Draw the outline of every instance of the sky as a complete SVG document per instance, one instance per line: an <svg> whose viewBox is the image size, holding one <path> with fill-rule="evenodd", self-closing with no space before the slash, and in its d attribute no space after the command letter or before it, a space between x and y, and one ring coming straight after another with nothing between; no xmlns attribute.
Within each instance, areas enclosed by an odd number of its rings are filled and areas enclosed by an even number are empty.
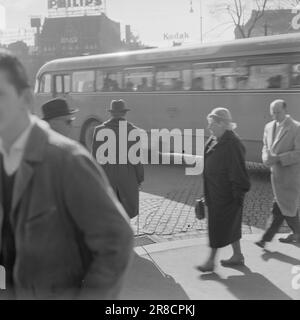
<svg viewBox="0 0 300 320"><path fill-rule="evenodd" d="M138 35L140 39L144 44L156 46L168 46L172 44L172 41L166 39L168 35L185 34L186 36L185 43L194 43L200 41L200 15L200 0L106 0L108 17L116 21L121 22L122 28L126 24L130 24L134 33ZM6 29L24 29L30 27L30 16L47 16L47 0L0 0L0 5L2 4L6 10ZM233 39L233 28L219 21L217 16L213 16L209 4L212 0L202 0L202 8L203 26L202 30L204 42L209 42L217 40L226 40ZM0 20L0 28L3 27L3 19ZM192 2L193 13L190 12ZM1 7L0 9L0 17L1 19Z"/></svg>

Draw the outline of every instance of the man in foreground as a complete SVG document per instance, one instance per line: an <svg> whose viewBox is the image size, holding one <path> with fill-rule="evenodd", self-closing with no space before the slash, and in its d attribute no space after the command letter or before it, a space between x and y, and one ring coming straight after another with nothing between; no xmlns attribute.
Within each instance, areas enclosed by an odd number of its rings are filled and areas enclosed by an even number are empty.
<svg viewBox="0 0 300 320"><path fill-rule="evenodd" d="M84 148L77 143L62 136L51 130L46 123L30 115L29 111L34 102L25 71L19 60L7 52L0 52L0 189L0 264L6 268L6 286L8 290L0 293L5 299L117 299L131 256L133 237L131 228L126 219L126 213L117 200L105 177Z"/></svg>

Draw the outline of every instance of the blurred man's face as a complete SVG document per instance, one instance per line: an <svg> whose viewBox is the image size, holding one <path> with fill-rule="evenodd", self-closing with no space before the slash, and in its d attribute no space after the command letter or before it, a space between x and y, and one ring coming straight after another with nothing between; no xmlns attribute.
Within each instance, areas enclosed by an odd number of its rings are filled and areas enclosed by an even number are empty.
<svg viewBox="0 0 300 320"><path fill-rule="evenodd" d="M112 118L117 119L121 119L126 117L126 112L122 111L120 112L111 112L111 114Z"/></svg>
<svg viewBox="0 0 300 320"><path fill-rule="evenodd" d="M24 93L19 94L15 88L8 80L8 76L6 72L0 69L0 135L12 125L14 121L18 119L18 118L22 113L22 108L26 107L26 100L24 96L26 94Z"/></svg>
<svg viewBox="0 0 300 320"><path fill-rule="evenodd" d="M270 107L270 113L273 119L277 121L278 122L283 122L286 116L286 111L283 107L282 103L278 102L276 103L272 103Z"/></svg>
<svg viewBox="0 0 300 320"><path fill-rule="evenodd" d="M63 116L59 117L49 120L49 123L52 129L61 134L67 137L71 137L72 134L73 122L75 119L75 117L70 115L65 115L67 116Z"/></svg>

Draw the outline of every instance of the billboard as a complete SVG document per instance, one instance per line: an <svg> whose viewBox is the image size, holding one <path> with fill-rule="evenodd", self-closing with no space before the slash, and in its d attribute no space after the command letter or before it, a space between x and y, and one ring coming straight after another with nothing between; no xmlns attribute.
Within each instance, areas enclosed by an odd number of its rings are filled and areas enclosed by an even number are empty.
<svg viewBox="0 0 300 320"><path fill-rule="evenodd" d="M99 13L102 9L102 0L48 0L48 10L49 16L57 16L73 14L77 15L84 14L92 14Z"/></svg>

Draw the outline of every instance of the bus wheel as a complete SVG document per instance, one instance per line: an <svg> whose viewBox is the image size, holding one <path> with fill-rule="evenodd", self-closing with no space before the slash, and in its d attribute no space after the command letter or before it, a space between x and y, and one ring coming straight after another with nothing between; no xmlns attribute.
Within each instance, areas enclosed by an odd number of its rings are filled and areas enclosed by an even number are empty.
<svg viewBox="0 0 300 320"><path fill-rule="evenodd" d="M98 120L94 119L91 119L86 122L85 123L82 128L80 137L80 141L91 153L92 149L92 143L93 135L95 127L101 124L102 123Z"/></svg>

